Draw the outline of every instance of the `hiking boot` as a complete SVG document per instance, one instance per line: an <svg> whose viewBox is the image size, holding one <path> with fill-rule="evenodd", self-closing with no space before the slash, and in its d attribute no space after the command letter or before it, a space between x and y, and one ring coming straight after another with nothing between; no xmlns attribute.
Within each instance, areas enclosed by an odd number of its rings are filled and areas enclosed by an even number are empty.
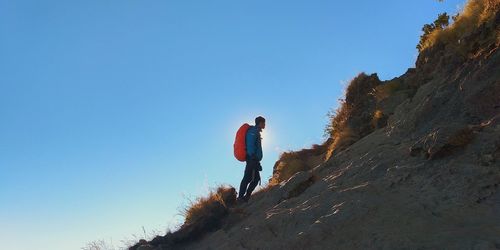
<svg viewBox="0 0 500 250"><path fill-rule="evenodd" d="M246 200L245 197L238 197L237 200L237 204L244 204L248 202L247 198Z"/></svg>
<svg viewBox="0 0 500 250"><path fill-rule="evenodd" d="M242 198L246 201L244 202L248 202L250 198L250 196L248 195L246 195Z"/></svg>

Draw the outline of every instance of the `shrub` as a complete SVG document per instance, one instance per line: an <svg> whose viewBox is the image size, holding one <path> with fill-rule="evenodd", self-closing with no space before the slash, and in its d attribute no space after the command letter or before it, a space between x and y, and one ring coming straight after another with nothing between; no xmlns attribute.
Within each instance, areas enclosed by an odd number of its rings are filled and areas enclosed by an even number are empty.
<svg viewBox="0 0 500 250"><path fill-rule="evenodd" d="M341 150L351 145L356 142L360 138L358 134L353 132L353 131L350 127L346 127L340 132L339 132L333 140L326 153L325 158L327 160L333 155L335 150L336 151Z"/></svg>
<svg viewBox="0 0 500 250"><path fill-rule="evenodd" d="M205 197L201 197L190 203L190 205L185 209L183 213L185 218L184 226L196 223L199 219L203 218L214 217L218 217L226 214L228 210L228 207L234 205L236 201L236 191L233 187L221 185L216 190L212 191Z"/></svg>
<svg viewBox="0 0 500 250"><path fill-rule="evenodd" d="M229 212L229 208L236 204L236 190L230 186L221 185L214 190L210 191L208 196L199 198L191 202L189 206L183 211L185 218L184 224L175 232L169 232L163 236L158 235L150 241L142 240L129 248L129 250L136 250L145 245L156 247L161 246L160 249L172 249L176 246L199 238L203 235L207 233L218 229Z"/></svg>
<svg viewBox="0 0 500 250"><path fill-rule="evenodd" d="M307 166L303 159L297 158L291 158L287 157L290 159L284 160L279 160L275 166L275 170L273 174L273 178L271 180L271 184L274 185L279 183L282 181L286 180L292 176L296 173L301 171L305 171L307 168Z"/></svg>
<svg viewBox="0 0 500 250"><path fill-rule="evenodd" d="M422 29L423 33L420 38L420 42L419 43L416 47L419 51L423 50L427 44L429 37L436 31L442 30L447 27L448 27L449 23L449 17L447 13L443 13L438 15L438 17L433 23L429 24L425 24Z"/></svg>
<svg viewBox="0 0 500 250"><path fill-rule="evenodd" d="M472 34L477 28L483 24L493 23L497 13L500 8L500 2L497 0L470 0L459 15L453 17L454 22L450 25L447 25L446 19L450 18L441 14L433 24L424 25L423 29L424 33L417 48L422 51L432 46L437 43L442 43L458 47L464 46L462 42L465 38ZM494 31L492 36L487 39L498 40Z"/></svg>
<svg viewBox="0 0 500 250"><path fill-rule="evenodd" d="M330 122L325 129L325 135L330 137L331 138L335 138L345 129L347 120L349 116L352 105L346 103L345 99L339 99L339 108L336 109L329 112L328 115Z"/></svg>
<svg viewBox="0 0 500 250"><path fill-rule="evenodd" d="M329 113L330 122L325 129L325 133L334 141L329 147L337 147L339 145L347 145L371 132L374 128L371 126L372 112L374 112L376 101L372 91L380 86L381 82L376 74L368 75L361 73L351 81L346 89L345 99L340 99L340 106L334 111ZM331 153L332 149L330 148L329 151Z"/></svg>

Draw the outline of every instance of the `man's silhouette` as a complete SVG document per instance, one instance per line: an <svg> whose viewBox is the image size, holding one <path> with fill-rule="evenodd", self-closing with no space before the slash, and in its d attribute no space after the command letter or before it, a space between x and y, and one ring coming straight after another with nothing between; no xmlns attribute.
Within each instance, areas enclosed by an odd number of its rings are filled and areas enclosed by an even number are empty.
<svg viewBox="0 0 500 250"><path fill-rule="evenodd" d="M259 173L262 169L260 162L262 160L263 156L261 141L261 132L265 127L265 119L260 116L255 119L255 125L248 128L246 135L246 165L243 179L242 179L238 196L238 200L246 202L248 201L253 191L259 182L260 180L260 175Z"/></svg>

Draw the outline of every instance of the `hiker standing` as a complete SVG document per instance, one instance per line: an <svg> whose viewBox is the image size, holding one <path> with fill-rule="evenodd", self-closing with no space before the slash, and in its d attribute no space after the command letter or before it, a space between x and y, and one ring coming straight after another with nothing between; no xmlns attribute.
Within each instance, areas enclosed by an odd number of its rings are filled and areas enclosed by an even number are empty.
<svg viewBox="0 0 500 250"><path fill-rule="evenodd" d="M241 182L238 196L238 200L246 202L248 201L253 191L256 187L260 180L260 174L259 171L263 170L260 161L262 160L263 156L261 141L261 132L265 127L265 119L260 116L255 119L255 125L249 127L247 131L245 136L246 154L246 165L243 178Z"/></svg>

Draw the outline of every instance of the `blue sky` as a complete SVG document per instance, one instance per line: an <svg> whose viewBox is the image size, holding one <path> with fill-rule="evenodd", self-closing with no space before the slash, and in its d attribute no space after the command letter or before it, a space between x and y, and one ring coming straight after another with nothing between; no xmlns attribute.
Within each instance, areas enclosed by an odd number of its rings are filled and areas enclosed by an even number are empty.
<svg viewBox="0 0 500 250"><path fill-rule="evenodd" d="M238 186L245 166L232 157L232 144L236 130L244 122L252 122L255 116L262 115L267 118L264 142L263 178L267 181L280 152L307 147L314 143L322 143L327 111L336 106L346 82L360 72L377 73L382 80L398 76L414 65L417 53L415 48L424 23L432 22L440 12L455 13L465 1L447 0L443 4L433 0L343 1L234 1L100 0L70 1L0 0L0 226L0 240L6 249L68 250L83 247L87 242L102 239L121 247L121 240L143 235L143 226L149 235L154 230L165 231L183 218L176 215L186 200L205 193L208 187L223 183Z"/></svg>

